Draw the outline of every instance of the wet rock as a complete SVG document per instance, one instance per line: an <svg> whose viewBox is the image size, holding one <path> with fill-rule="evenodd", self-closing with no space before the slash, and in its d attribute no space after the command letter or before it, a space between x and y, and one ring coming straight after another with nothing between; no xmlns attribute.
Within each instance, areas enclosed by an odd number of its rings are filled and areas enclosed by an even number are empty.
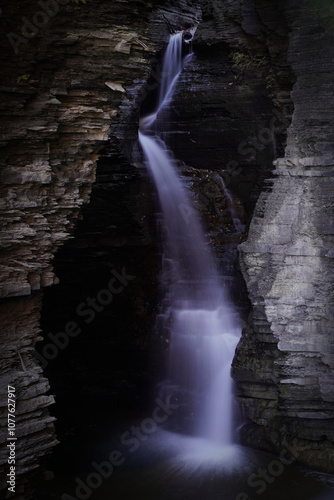
<svg viewBox="0 0 334 500"><path fill-rule="evenodd" d="M115 2L107 5L93 0L79 6L72 2L60 6L57 12L46 19L45 26L32 28L29 38L21 39L24 33L23 16L30 23L36 18L37 4L31 1L21 4L15 1L2 8L1 36L5 46L0 55L2 71L0 90L2 94L0 139L2 164L1 175L1 283L0 287L1 305L1 416L7 419L6 396L7 384L15 386L18 396L17 433L17 496L25 490L25 498L29 497L31 487L24 486L26 479L34 474L41 458L57 444L52 418L46 408L54 402L53 396L48 395L49 385L34 354L36 341L40 340L39 318L41 305L41 289L58 283L51 262L58 249L70 236L83 205L88 202L96 174L96 162L102 148L107 143L110 126L124 97L124 93L106 86L104 82L115 81L123 90L132 87L135 79L145 78L155 47L149 35L148 17L153 7L142 2ZM5 427L1 435L1 465L7 465L6 434ZM5 481L0 486L1 491L7 486ZM136 87L131 94L136 96Z"/></svg>
<svg viewBox="0 0 334 500"><path fill-rule="evenodd" d="M248 423L242 437L249 444L279 450L284 440L293 441L300 461L317 468L334 471L333 414L334 389L331 380L334 366L333 347L333 265L332 261L333 227L332 181L333 159L329 152L333 150L333 127L334 115L328 105L328 92L333 92L333 84L328 81L328 71L333 71L332 33L326 21L327 8L311 10L312 1L303 9L287 4L282 11L288 20L291 28L288 55L297 79L292 95L295 108L289 130L285 157L276 161L272 188L260 196L250 228L247 241L240 245L241 264L253 307L253 317L239 345L234 362L234 376L239 382L239 397L245 409ZM272 403L269 408L266 403L270 393Z"/></svg>

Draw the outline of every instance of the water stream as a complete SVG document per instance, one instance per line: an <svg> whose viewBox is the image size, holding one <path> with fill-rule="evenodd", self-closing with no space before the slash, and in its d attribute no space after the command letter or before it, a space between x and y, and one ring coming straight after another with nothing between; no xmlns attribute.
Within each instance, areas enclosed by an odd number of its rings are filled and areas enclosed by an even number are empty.
<svg viewBox="0 0 334 500"><path fill-rule="evenodd" d="M195 436L209 439L216 444L229 445L233 442L232 407L233 398L230 371L232 359L240 334L234 309L226 294L214 261L211 255L200 223L186 188L178 175L173 158L159 134L159 117L162 111L166 109L172 97L175 85L183 66L191 56L182 57L183 38L181 32L171 36L163 59L161 88L156 112L141 119L139 137L147 165L155 182L162 210L165 227L165 241L162 278L165 294L164 306L157 320L161 331L168 331L169 351L168 377L160 386L160 396L165 399L172 398L189 409L188 413L195 420L191 430ZM191 217L185 217L184 206L190 208Z"/></svg>

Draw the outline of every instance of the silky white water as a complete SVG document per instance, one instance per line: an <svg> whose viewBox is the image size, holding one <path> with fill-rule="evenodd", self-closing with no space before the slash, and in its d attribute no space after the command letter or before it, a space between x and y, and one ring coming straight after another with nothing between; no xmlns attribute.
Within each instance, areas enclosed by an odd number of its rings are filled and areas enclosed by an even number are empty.
<svg viewBox="0 0 334 500"><path fill-rule="evenodd" d="M140 120L139 140L144 153L145 160L155 182L163 215L165 231L165 242L163 260L162 282L165 294L164 305L157 319L157 327L164 331L168 330L169 358L167 379L160 385L161 394L164 398L180 393L187 405L193 410L189 412L195 423L192 429L198 439L197 443L203 443L206 439L225 446L233 442L232 408L233 402L231 371L231 364L240 333L235 312L225 292L214 261L211 255L200 223L187 191L178 175L173 158L159 135L159 123L162 113L168 106L182 68L189 58L182 57L182 32L171 36L164 57L162 69L162 79L156 112Z"/></svg>

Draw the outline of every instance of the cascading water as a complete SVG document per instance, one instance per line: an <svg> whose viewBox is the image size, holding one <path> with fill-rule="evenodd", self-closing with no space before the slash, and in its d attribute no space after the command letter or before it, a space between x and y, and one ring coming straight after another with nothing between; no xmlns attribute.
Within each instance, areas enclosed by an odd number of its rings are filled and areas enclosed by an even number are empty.
<svg viewBox="0 0 334 500"><path fill-rule="evenodd" d="M173 396L180 401L184 400L194 411L196 421L191 430L196 436L206 438L222 445L230 444L233 438L232 419L232 380L230 375L231 363L240 333L236 319L236 315L224 291L213 259L208 249L202 229L185 187L178 176L173 159L165 144L159 137L159 120L172 96L173 89L182 68L189 58L182 56L183 37L181 32L171 36L164 56L159 101L155 113L141 119L140 123L139 140L149 169L156 185L161 205L166 231L162 278L165 294L164 307L157 319L159 328L169 332L169 369L168 378L159 386L164 397Z"/></svg>

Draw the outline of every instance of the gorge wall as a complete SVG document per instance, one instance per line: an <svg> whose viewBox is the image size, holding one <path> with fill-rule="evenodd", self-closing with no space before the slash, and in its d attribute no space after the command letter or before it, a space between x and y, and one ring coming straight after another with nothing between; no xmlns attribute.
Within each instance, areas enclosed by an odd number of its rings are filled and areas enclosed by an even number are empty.
<svg viewBox="0 0 334 500"><path fill-rule="evenodd" d="M331 77L333 70L333 7L327 2L305 2L301 5L285 1L283 9L289 28L288 60L297 78L291 96L295 105L284 157L276 160L272 189L260 195L251 224L247 240L239 247L242 267L253 307L252 319L245 330L234 361L234 375L238 383L240 398L243 403L248 423L242 433L244 442L266 448L281 449L285 441L294 444L300 461L319 468L334 471L333 370L333 200L333 115L328 103L332 102L333 84Z"/></svg>
<svg viewBox="0 0 334 500"><path fill-rule="evenodd" d="M50 378L60 406L68 404L75 389L79 397L71 402L79 417L82 413L79 394L86 393L93 402L98 390L102 403L114 409L121 393L135 394L147 381L149 337L155 314L159 266L157 235L153 214L157 207L152 188L135 145L140 107L149 105L145 96L156 84L159 55L169 33L162 12L178 27L200 21L194 41L194 58L181 75L170 117L172 133L165 135L204 210L216 209L216 190L204 185L194 179L218 173L239 203L249 234L240 247L240 263L249 294L252 314L235 355L233 372L238 385L238 395L247 422L241 437L246 444L280 452L284 440L295 444L300 461L318 468L333 469L333 362L331 333L333 296L332 277L333 204L331 200L333 117L329 103L333 96L332 63L333 10L327 1L220 1L210 0L173 2L112 1L63 2L34 33L22 27L42 9L30 0L22 6L15 0L2 9L2 39L7 46L0 56L3 69L1 118L3 230L1 234L1 416L7 419L7 384L17 386L17 425L19 472L18 493L29 490L38 462L58 443L48 407L54 402L42 366ZM105 309L92 330L87 329L56 359L43 357L43 349L49 342L48 332L58 333L70 321L77 320L76 307L90 295L94 297L114 268L120 272L124 266L128 274L136 277L114 303L115 307ZM229 221L209 214L206 219L219 257L228 245L239 243L220 228ZM236 303L243 309L249 307L237 262L231 273ZM114 343L136 367L124 380L124 368L106 356ZM6 435L2 433L1 464L5 472L7 459ZM25 40L7 38L7 33L28 34ZM41 339L41 324L45 341L34 356L35 343ZM118 325L111 339L106 324ZM96 362L86 356L93 351Z"/></svg>
<svg viewBox="0 0 334 500"><path fill-rule="evenodd" d="M1 184L2 226L1 241L1 417L5 423L1 433L1 490L7 488L6 480L8 451L6 447L7 431L7 385L15 386L17 397L16 417L17 497L24 491L27 498L32 487L31 478L35 473L40 459L57 444L52 417L47 409L54 401L39 361L34 355L36 341L41 340L40 315L43 289L58 282L53 270L51 261L57 250L70 236L82 205L88 202L96 174L96 161L103 146L107 143L110 126L123 99L126 87L131 87L136 79L145 78L155 48L149 36L149 15L153 6L144 2L114 2L110 5L103 2L51 2L46 12L36 1L20 2L15 1L2 8L1 40L5 48L1 53L2 78L1 135L2 157Z"/></svg>

